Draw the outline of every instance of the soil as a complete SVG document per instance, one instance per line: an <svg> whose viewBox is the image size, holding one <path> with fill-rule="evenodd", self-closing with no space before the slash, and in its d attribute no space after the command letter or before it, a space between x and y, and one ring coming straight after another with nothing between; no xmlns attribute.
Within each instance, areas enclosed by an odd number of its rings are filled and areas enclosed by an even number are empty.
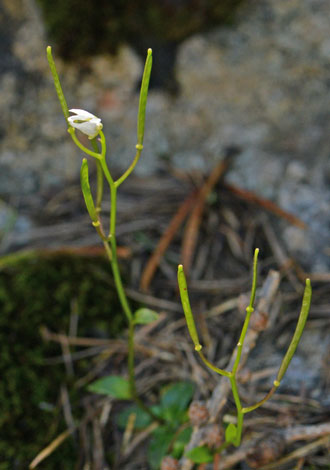
<svg viewBox="0 0 330 470"><path fill-rule="evenodd" d="M150 468L145 458L149 435L131 434L123 449L123 433L116 425L116 416L125 404L87 392L86 384L111 372L126 376L125 333L112 287L110 271L96 235L84 211L75 181L61 193L44 195L44 209L36 213L34 229L26 234L26 246L19 235L11 241L17 252L2 260L0 276L0 294L3 328L2 355L6 360L2 403L7 411L4 416L8 437L0 442L7 462L0 469L20 469L75 421L76 429L39 467L49 470L67 468L102 470L108 468L131 470ZM246 404L253 403L269 390L293 332L299 313L304 279L307 275L295 260L287 256L284 242L274 234L278 222L291 226L299 222L274 215L274 208L261 206L260 202L236 195L222 177L208 193L197 227L197 244L192 253L188 287L206 357L220 367L226 367L239 336L250 287L253 248L259 246L260 254L257 303L264 294L261 288L271 269L280 273L280 285L275 298L263 314L257 343L240 374L240 394ZM149 284L141 290L140 280L147 263L177 210L191 194L197 194L207 175L195 172L184 175L169 167L166 175L144 178L132 177L119 193L118 237L121 262L130 301L160 312L160 319L154 326L139 327L137 335L137 384L144 401L149 404L157 403L162 386L184 380L196 383L195 398L210 404L222 382L205 368L195 355L184 321L177 291L176 276L177 265L182 259L188 221L182 221ZM299 456L276 468L290 469L300 461L305 469L328 469L326 436L329 423L329 398L330 380L328 366L330 349L329 334L329 272L312 279L313 293L312 308L300 346L277 394L264 406L246 417L242 450L227 449L217 468L248 469L253 460L259 441L275 431L286 443L275 456L275 462L297 451ZM217 423L228 422L235 409L230 393L226 398L226 406L218 414ZM300 426L305 432L295 437L289 437L289 431ZM81 345L77 345L71 338L81 338ZM79 316L78 329L72 327Z"/></svg>

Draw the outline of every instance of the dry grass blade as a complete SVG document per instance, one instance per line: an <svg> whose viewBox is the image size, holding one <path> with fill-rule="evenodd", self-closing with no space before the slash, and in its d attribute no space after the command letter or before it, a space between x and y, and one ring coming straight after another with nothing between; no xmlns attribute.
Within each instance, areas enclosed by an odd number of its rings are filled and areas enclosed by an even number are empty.
<svg viewBox="0 0 330 470"><path fill-rule="evenodd" d="M151 281L160 261L163 256L176 233L183 222L194 203L196 198L196 193L195 191L187 197L181 205L178 210L173 217L168 227L162 236L157 245L152 255L149 259L142 273L141 278L140 287L142 291L147 292Z"/></svg>
<svg viewBox="0 0 330 470"><path fill-rule="evenodd" d="M267 465L260 468L260 470L272 470L274 469L279 470L280 466L297 459L307 456L312 453L315 452L322 447L330 445L330 435L328 434L313 442L304 446L300 447L286 456L272 463Z"/></svg>
<svg viewBox="0 0 330 470"><path fill-rule="evenodd" d="M299 459L296 466L294 470L303 470L303 467L305 462L305 458L303 457Z"/></svg>
<svg viewBox="0 0 330 470"><path fill-rule="evenodd" d="M38 454L29 466L29 470L36 468L39 464L56 450L76 429L77 428L71 428L63 432L56 438Z"/></svg>
<svg viewBox="0 0 330 470"><path fill-rule="evenodd" d="M204 210L206 199L214 187L228 167L228 160L223 160L215 167L200 190L194 207L188 220L185 230L182 242L182 263L184 266L187 277L188 277L197 242L199 228Z"/></svg>
<svg viewBox="0 0 330 470"><path fill-rule="evenodd" d="M156 422L150 424L147 428L139 433L131 442L125 449L122 457L125 460L129 457L134 450L143 443L158 426L158 423L154 423Z"/></svg>
<svg viewBox="0 0 330 470"><path fill-rule="evenodd" d="M289 428L278 434L283 437L286 445L296 441L316 439L316 441L301 447L288 455L272 463L260 467L260 470L276 470L280 468L280 465L285 464L291 461L308 456L310 453L314 452L321 447L326 446L330 443L330 423L316 425L294 426ZM221 470L230 469L242 461L246 461L247 457L258 443L258 439L251 439L244 442L238 450L227 456L223 457L220 468Z"/></svg>
<svg viewBox="0 0 330 470"><path fill-rule="evenodd" d="M329 283L330 281L330 274L329 272L327 273L311 273L305 276L306 277L308 277L312 280L310 281L321 282Z"/></svg>
<svg viewBox="0 0 330 470"><path fill-rule="evenodd" d="M140 292L130 288L126 288L125 290L128 297L135 301L160 310L167 310L173 312L177 312L181 313L182 309L181 304L173 301L159 298L146 294Z"/></svg>
<svg viewBox="0 0 330 470"><path fill-rule="evenodd" d="M314 439L326 435L330 436L330 422L325 423L314 425L303 425L295 426L284 431L285 438L287 442L292 442L302 440L307 440Z"/></svg>
<svg viewBox="0 0 330 470"><path fill-rule="evenodd" d="M96 338L75 337L71 337L60 334L50 332L46 327L41 327L41 334L44 340L57 342L61 344L64 337L69 345L92 347L89 354L88 351L86 354L82 351L70 355L74 359L78 359L84 357L88 357L91 355L97 354L100 350L102 354L106 353L109 355L113 353L127 353L127 341L120 339L105 340ZM150 350L143 345L136 342L135 347L136 351L137 351L148 356L153 354ZM52 358L47 360L47 363L56 363L63 362L63 359Z"/></svg>
<svg viewBox="0 0 330 470"><path fill-rule="evenodd" d="M264 233L271 248L280 270L286 273L291 284L297 293L301 294L303 289L301 284L297 278L296 274L293 269L294 265L293 261L287 255L284 248L281 244L269 221L265 213L263 218L262 216L262 226Z"/></svg>
<svg viewBox="0 0 330 470"><path fill-rule="evenodd" d="M93 338L77 337L73 337L67 336L63 334L55 333L51 332L47 327L43 326L40 329L41 337L46 341L52 341L56 342L61 343L65 340L69 345L90 347L93 346L110 346L114 344L114 342L118 342L118 340L113 340Z"/></svg>

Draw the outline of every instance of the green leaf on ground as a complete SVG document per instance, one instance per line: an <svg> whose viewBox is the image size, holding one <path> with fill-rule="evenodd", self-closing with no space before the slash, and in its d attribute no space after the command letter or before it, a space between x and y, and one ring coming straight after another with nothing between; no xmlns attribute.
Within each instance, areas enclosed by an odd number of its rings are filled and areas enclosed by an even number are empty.
<svg viewBox="0 0 330 470"><path fill-rule="evenodd" d="M160 403L162 410L162 417L166 420L173 423L181 423L184 419L185 421L187 409L192 398L194 393L195 387L193 383L189 382L178 382L166 388L161 398Z"/></svg>
<svg viewBox="0 0 330 470"><path fill-rule="evenodd" d="M201 446L192 449L185 454L185 457L189 458L191 460L195 463L199 464L212 462L214 458L212 453L210 449L206 446Z"/></svg>
<svg viewBox="0 0 330 470"><path fill-rule="evenodd" d="M166 426L161 426L154 431L148 447L148 461L152 470L156 470L159 469L163 457L167 455L170 446L172 442L175 435L175 431L173 428Z"/></svg>
<svg viewBox="0 0 330 470"><path fill-rule="evenodd" d="M125 379L120 376L108 376L97 380L88 386L88 391L95 393L108 395L115 398L128 400L132 398L131 396L129 384L128 380Z"/></svg>
<svg viewBox="0 0 330 470"><path fill-rule="evenodd" d="M190 426L181 431L177 437L173 445L173 449L171 453L171 455L177 459L179 459L182 457L185 447L189 442L191 437L192 431L192 427Z"/></svg>
<svg viewBox="0 0 330 470"><path fill-rule="evenodd" d="M233 443L235 440L237 433L237 428L234 423L230 423L227 427L225 433L225 439L227 443Z"/></svg>
<svg viewBox="0 0 330 470"><path fill-rule="evenodd" d="M120 412L117 417L117 424L121 429L125 429L130 415L135 414L136 418L135 417L134 429L140 430L146 428L151 422L151 417L144 411L135 405L131 405L133 406L129 406Z"/></svg>
<svg viewBox="0 0 330 470"><path fill-rule="evenodd" d="M157 320L159 316L158 313L150 309L146 308L139 308L134 314L134 324L148 324L153 322Z"/></svg>

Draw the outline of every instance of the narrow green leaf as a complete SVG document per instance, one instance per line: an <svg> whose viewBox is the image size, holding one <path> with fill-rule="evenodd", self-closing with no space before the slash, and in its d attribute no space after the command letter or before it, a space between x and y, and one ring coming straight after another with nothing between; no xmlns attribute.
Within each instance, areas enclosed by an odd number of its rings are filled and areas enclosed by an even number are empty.
<svg viewBox="0 0 330 470"><path fill-rule="evenodd" d="M69 112L67 104L63 93L58 74L56 68L54 60L52 55L52 51L51 46L47 46L47 57L53 78L55 87L62 110L65 118L67 119L69 116Z"/></svg>
<svg viewBox="0 0 330 470"><path fill-rule="evenodd" d="M200 464L205 463L209 463L213 461L214 457L210 449L206 446L199 446L201 447L196 447L192 449L185 454L185 457L189 458L191 460L195 463Z"/></svg>
<svg viewBox="0 0 330 470"><path fill-rule="evenodd" d="M145 120L145 116L147 100L149 84L152 65L152 50L148 49L144 70L141 86L140 92L139 107L138 113L137 132L137 146L143 146L144 134Z"/></svg>
<svg viewBox="0 0 330 470"><path fill-rule="evenodd" d="M192 340L195 346L195 351L200 351L202 348L199 341L198 335L190 305L189 297L188 295L186 279L182 265L178 265L178 282L180 293L181 301L185 316L189 332Z"/></svg>
<svg viewBox="0 0 330 470"><path fill-rule="evenodd" d="M281 365L275 382L280 383L289 365L298 345L306 323L307 318L309 313L311 301L312 291L310 279L306 279L306 283L304 293L301 310L297 324L296 329L290 344Z"/></svg>
<svg viewBox="0 0 330 470"><path fill-rule="evenodd" d="M86 158L83 158L80 173L81 188L83 193L84 200L90 217L94 224L98 224L98 218L91 191L89 182L89 178L88 163Z"/></svg>
<svg viewBox="0 0 330 470"><path fill-rule="evenodd" d="M134 314L134 319L133 317L134 324L148 324L153 322L157 320L159 316L158 313L150 309L146 308L139 308Z"/></svg>
<svg viewBox="0 0 330 470"><path fill-rule="evenodd" d="M119 376L108 376L97 380L88 386L88 391L95 393L108 395L115 398L127 400L132 398L130 391L129 382L125 379Z"/></svg>
<svg viewBox="0 0 330 470"><path fill-rule="evenodd" d="M236 438L237 432L237 428L234 423L230 423L227 427L225 433L225 439L227 443L234 443Z"/></svg>

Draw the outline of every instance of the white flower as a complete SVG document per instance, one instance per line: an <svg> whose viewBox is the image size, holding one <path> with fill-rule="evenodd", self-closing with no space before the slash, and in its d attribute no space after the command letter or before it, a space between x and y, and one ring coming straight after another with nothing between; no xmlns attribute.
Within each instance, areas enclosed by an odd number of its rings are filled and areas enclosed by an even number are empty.
<svg viewBox="0 0 330 470"><path fill-rule="evenodd" d="M68 117L68 121L71 126L79 130L83 133L87 135L91 139L97 136L103 127L102 122L101 124L101 119L86 111L81 109L70 109L69 111L76 115Z"/></svg>

